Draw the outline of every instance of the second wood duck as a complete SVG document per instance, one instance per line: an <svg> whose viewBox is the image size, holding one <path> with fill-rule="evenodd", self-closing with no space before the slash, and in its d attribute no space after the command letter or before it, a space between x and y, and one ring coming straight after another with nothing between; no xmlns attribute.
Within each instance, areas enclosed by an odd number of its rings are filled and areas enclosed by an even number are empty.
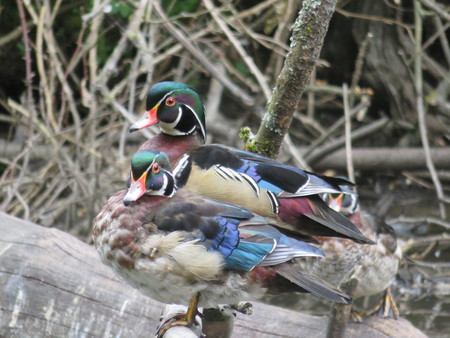
<svg viewBox="0 0 450 338"><path fill-rule="evenodd" d="M111 267L125 280L144 294L165 303L189 304L188 314L171 319L160 328L160 337L170 327L176 325L191 325L197 313L197 306L209 307L241 301L258 299L269 293L292 291L309 292L317 296L347 304L351 302L350 298L327 283L301 270L293 261L310 257L320 257L324 254L314 246L289 236L268 219L256 215L242 207L202 197L184 189L178 190L169 161L165 154L157 151L140 151L132 157L129 189L118 192L111 197L94 221L93 240L103 262Z"/></svg>
<svg viewBox="0 0 450 338"><path fill-rule="evenodd" d="M341 193L345 191L340 186L350 184L346 180L317 175L281 163L269 158L234 148L221 145L202 145L206 137L205 115L203 103L198 93L187 85L176 82L162 82L154 85L150 90L147 97L147 110L143 117L130 127L130 131L135 131L158 123L162 133L148 140L141 146L140 150L157 150L166 152L172 165L178 164L175 170L178 184L201 195L242 206L263 216L278 218L284 224L289 224L289 230L296 231L300 228L303 234L322 236L337 236L352 239L360 243L372 243L346 218L328 207L318 195L325 193Z"/></svg>
<svg viewBox="0 0 450 338"><path fill-rule="evenodd" d="M326 194L323 199L332 208L346 215L367 237L372 239L376 244L368 246L358 245L351 241L345 239L331 238L317 238L320 247L327 257L319 260L309 258L299 263L304 270L316 275L338 288L341 283L353 278L358 282L355 290L352 295L354 299L361 297L384 293L380 303L376 307L374 311L364 313L352 310L352 318L360 322L362 316L377 312L384 316L392 314L394 318L398 317L399 313L391 294L390 286L396 275L402 257L402 253L393 228L376 216L360 210L359 203L357 195Z"/></svg>

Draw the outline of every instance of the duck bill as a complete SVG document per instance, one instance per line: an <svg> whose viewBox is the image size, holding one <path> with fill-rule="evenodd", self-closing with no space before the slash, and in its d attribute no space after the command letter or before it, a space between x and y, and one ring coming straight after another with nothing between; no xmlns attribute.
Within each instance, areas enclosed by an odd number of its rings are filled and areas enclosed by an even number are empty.
<svg viewBox="0 0 450 338"><path fill-rule="evenodd" d="M158 123L157 114L157 110L159 106L157 103L151 110L146 111L140 119L130 126L130 133L153 125L157 123Z"/></svg>
<svg viewBox="0 0 450 338"><path fill-rule="evenodd" d="M123 199L124 206L128 206L131 202L137 201L141 196L145 194L146 190L145 185L145 175L146 177L145 173L140 179L136 181L132 180L130 187L127 193Z"/></svg>

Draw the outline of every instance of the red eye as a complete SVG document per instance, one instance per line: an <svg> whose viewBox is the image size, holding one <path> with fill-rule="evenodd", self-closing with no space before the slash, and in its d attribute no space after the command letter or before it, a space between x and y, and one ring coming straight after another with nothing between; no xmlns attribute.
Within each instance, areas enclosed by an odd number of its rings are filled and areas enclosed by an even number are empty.
<svg viewBox="0 0 450 338"><path fill-rule="evenodd" d="M160 167L158 163L155 163L152 168L152 172L156 174L160 172Z"/></svg>
<svg viewBox="0 0 450 338"><path fill-rule="evenodd" d="M172 107L170 106L174 106L176 102L176 100L172 97L168 97L166 100L166 105Z"/></svg>

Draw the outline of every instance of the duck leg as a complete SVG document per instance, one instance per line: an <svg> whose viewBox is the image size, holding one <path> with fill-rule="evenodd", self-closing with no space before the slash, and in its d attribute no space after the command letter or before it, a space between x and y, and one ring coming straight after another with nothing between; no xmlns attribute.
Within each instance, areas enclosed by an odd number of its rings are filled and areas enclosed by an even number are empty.
<svg viewBox="0 0 450 338"><path fill-rule="evenodd" d="M167 331L171 328L176 326L180 326L191 327L195 321L195 317L199 314L198 310L198 306L200 294L196 293L190 300L188 309L186 313L179 313L175 314L169 318L163 318L163 321L159 325L157 329L156 338L162 338Z"/></svg>
<svg viewBox="0 0 450 338"><path fill-rule="evenodd" d="M352 310L351 316L353 321L358 322L362 322L363 317L374 315L378 315L383 317L387 317L391 316L395 319L398 319L399 315L399 312L392 295L391 289L389 286L385 291L383 296L373 310L364 312L356 310Z"/></svg>
<svg viewBox="0 0 450 338"><path fill-rule="evenodd" d="M395 319L398 319L399 315L399 311L397 307L393 298L391 289L389 286L385 291L383 298L381 300L374 310L373 310L371 314L377 314L383 317L387 317L391 316Z"/></svg>

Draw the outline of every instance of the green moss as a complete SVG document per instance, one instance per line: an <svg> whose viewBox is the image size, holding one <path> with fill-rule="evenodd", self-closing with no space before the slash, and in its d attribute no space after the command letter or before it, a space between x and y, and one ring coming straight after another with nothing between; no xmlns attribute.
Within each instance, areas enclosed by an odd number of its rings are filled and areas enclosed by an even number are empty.
<svg viewBox="0 0 450 338"><path fill-rule="evenodd" d="M255 153L267 156L272 156L275 149L273 142L270 140L262 141L258 141L254 140L254 136L249 127L244 127L240 129L239 135L240 139L244 142L245 146L245 150Z"/></svg>
<svg viewBox="0 0 450 338"><path fill-rule="evenodd" d="M275 149L273 142L269 140L265 140L267 141L255 141L246 143L245 148L245 150L262 155L272 157Z"/></svg>
<svg viewBox="0 0 450 338"><path fill-rule="evenodd" d="M253 134L250 128L248 127L242 127L239 132L239 137L244 143L244 144L248 143L253 136Z"/></svg>

